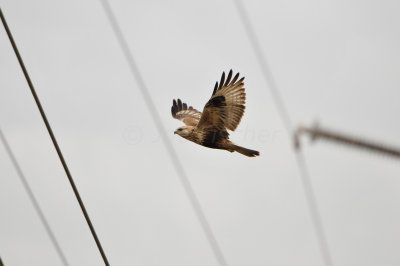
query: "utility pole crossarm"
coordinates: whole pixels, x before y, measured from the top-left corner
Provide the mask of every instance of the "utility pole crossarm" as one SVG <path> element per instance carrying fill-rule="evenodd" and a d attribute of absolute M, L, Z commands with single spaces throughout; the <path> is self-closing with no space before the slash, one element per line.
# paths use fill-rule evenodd
<path fill-rule="evenodd" d="M 340 133 L 320 128 L 317 124 L 312 127 L 299 126 L 296 131 L 294 135 L 295 147 L 300 149 L 300 136 L 303 134 L 308 134 L 313 141 L 320 138 L 347 145 L 359 148 L 363 148 L 373 152 L 384 154 L 396 157 L 400 159 L 400 148 L 395 148 L 375 142 L 365 140 L 350 136 Z"/>

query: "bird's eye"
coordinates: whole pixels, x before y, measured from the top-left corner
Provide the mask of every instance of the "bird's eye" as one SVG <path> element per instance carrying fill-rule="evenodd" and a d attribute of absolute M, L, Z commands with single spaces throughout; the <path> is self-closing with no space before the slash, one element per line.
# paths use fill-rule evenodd
<path fill-rule="evenodd" d="M 180 128 L 179 127 L 178 131 L 182 131 L 184 129 Z"/>

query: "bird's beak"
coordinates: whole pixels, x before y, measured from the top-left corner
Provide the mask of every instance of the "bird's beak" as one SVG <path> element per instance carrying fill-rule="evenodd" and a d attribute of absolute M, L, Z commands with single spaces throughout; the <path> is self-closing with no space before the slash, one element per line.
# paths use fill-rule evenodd
<path fill-rule="evenodd" d="M 174 134 L 177 134 L 177 131 L 174 131 Z"/>

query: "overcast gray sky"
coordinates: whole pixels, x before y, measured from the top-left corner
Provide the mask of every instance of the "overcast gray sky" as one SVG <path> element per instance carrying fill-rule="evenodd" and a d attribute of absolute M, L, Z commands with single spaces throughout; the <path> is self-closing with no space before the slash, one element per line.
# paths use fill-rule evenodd
<path fill-rule="evenodd" d="M 293 265 L 318 266 L 323 263 L 292 147 L 233 1 L 114 1 L 110 2 L 167 132 L 226 258 L 229 266 Z M 109 259 L 112 265 L 170 266 L 183 265 L 191 266 L 218 265 L 173 166 L 155 125 L 110 26 L 100 1 L 0 0 L 1 5 L 51 124 Z M 244 2 L 281 94 L 294 124 L 310 124 L 317 119 L 322 125 L 400 147 L 400 29 L 400 2 L 396 0 L 305 0 L 251 1 Z M 334 266 L 377 265 L 395 266 L 400 264 L 400 163 L 393 159 L 322 142 L 311 144 L 304 138 L 304 150 Z M 56 154 L 2 26 L 0 32 L 0 125 L 71 265 L 102 265 L 101 259 Z M 171 99 L 178 97 L 199 110 L 203 108 L 222 72 L 232 68 L 246 77 L 247 109 L 238 130 L 230 135 L 232 140 L 243 146 L 259 150 L 261 157 L 248 158 L 236 153 L 207 149 L 172 134 L 181 123 L 170 116 Z M 6 265 L 61 265 L 4 148 L 0 144 L 0 255 Z"/>

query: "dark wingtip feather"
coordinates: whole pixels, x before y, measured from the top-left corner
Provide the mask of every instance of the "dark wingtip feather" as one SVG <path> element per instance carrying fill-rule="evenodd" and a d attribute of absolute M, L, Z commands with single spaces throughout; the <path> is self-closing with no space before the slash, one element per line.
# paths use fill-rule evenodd
<path fill-rule="evenodd" d="M 175 118 L 175 113 L 176 115 L 174 108 L 174 106 L 172 106 L 171 109 L 171 113 L 174 118 Z"/>
<path fill-rule="evenodd" d="M 182 102 L 179 98 L 178 101 L 178 111 L 182 110 Z"/>
<path fill-rule="evenodd" d="M 232 68 L 229 72 L 228 76 L 225 82 L 224 86 L 227 86 L 229 83 L 231 79 L 232 75 Z"/>
<path fill-rule="evenodd" d="M 183 110 L 187 110 L 187 104 L 185 103 L 183 103 Z"/>
<path fill-rule="evenodd" d="M 232 84 L 234 84 L 239 77 L 240 73 L 238 72 L 233 79 L 231 83 Z"/>
<path fill-rule="evenodd" d="M 220 83 L 218 89 L 219 91 L 221 89 L 224 83 L 225 77 L 225 73 L 224 71 L 221 77 Z"/>
<path fill-rule="evenodd" d="M 218 86 L 218 82 L 216 82 L 212 95 L 214 95 L 216 93 Z"/>
<path fill-rule="evenodd" d="M 177 103 L 175 99 L 173 99 L 173 104 L 171 108 L 171 112 L 173 117 L 175 118 L 176 117 L 177 109 L 178 108 Z"/>

